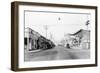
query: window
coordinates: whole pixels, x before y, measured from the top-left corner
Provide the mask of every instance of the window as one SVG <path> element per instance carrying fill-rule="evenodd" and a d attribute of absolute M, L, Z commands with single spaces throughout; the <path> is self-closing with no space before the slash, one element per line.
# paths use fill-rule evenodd
<path fill-rule="evenodd" d="M 24 44 L 27 45 L 27 38 L 24 38 Z"/>

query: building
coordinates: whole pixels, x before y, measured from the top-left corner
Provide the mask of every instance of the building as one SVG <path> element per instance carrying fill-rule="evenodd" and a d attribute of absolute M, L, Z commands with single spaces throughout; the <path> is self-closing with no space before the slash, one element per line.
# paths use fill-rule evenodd
<path fill-rule="evenodd" d="M 67 34 L 67 38 L 66 41 L 67 41 L 66 45 L 69 44 L 70 46 L 70 48 L 74 48 L 85 49 L 90 49 L 90 30 L 88 30 L 80 29 L 80 30 L 73 34 Z"/>
<path fill-rule="evenodd" d="M 36 32 L 30 28 L 26 28 L 25 31 L 24 44 L 26 50 L 32 50 L 37 49 L 37 40 L 40 36 L 41 35 L 37 32 Z"/>
<path fill-rule="evenodd" d="M 33 30 L 30 28 L 25 28 L 25 32 L 23 33 L 25 33 L 24 40 L 24 47 L 26 51 L 31 51 L 38 50 L 49 49 L 55 46 L 53 42 L 47 39 L 41 35 L 37 32 Z"/>

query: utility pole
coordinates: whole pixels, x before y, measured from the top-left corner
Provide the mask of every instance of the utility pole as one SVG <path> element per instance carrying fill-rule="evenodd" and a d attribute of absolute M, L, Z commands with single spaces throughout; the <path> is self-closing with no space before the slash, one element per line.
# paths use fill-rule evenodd
<path fill-rule="evenodd" d="M 87 14 L 87 19 L 86 23 L 87 29 L 87 35 L 89 31 L 88 30 L 88 25 L 90 24 L 90 20 L 89 19 Z M 90 36 L 87 36 L 87 49 L 89 49 L 89 40 L 88 37 Z"/>

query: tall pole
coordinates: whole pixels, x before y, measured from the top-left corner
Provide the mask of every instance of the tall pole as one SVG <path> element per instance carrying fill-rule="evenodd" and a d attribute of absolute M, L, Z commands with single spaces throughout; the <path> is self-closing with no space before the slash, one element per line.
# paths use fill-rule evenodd
<path fill-rule="evenodd" d="M 87 34 L 88 34 L 89 30 L 88 32 L 88 26 L 90 23 L 88 22 L 90 22 L 87 14 L 87 19 L 86 23 L 87 29 Z M 87 35 L 87 49 L 89 49 L 89 46 L 88 35 Z"/>

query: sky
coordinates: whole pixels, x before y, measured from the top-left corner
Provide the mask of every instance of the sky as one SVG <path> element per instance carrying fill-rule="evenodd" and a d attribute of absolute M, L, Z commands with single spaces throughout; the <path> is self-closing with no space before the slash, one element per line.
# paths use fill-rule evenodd
<path fill-rule="evenodd" d="M 59 41 L 63 39 L 64 38 L 64 34 L 70 33 L 72 34 L 76 32 L 81 29 L 85 29 L 86 31 L 87 27 L 85 24 L 88 19 L 90 20 L 90 15 L 85 14 L 81 14 L 67 13 L 58 13 L 42 12 L 25 12 L 25 28 L 29 27 L 38 32 L 42 35 L 46 37 L 46 31 L 47 33 L 47 37 L 48 39 L 52 37 L 55 41 Z M 90 29 L 90 25 L 89 24 L 88 29 Z M 47 32 L 46 29 L 46 25 L 47 27 Z"/>

